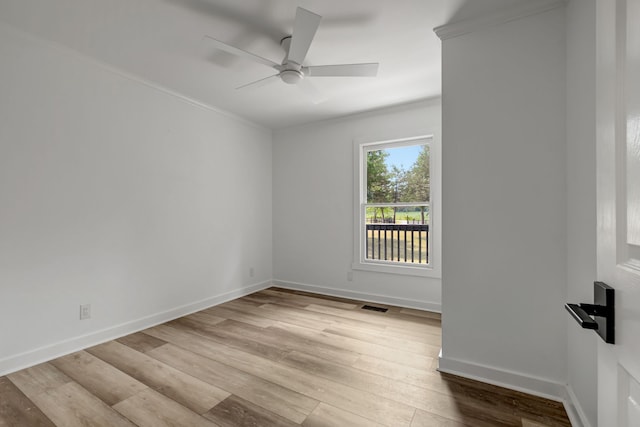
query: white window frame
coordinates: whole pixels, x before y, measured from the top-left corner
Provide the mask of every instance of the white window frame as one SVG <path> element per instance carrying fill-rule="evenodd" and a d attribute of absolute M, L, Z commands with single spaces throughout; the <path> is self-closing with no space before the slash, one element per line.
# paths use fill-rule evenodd
<path fill-rule="evenodd" d="M 439 140 L 433 135 L 422 135 L 391 140 L 375 141 L 354 141 L 354 249 L 352 269 L 384 273 L 437 278 L 441 277 L 441 235 L 440 208 L 441 204 L 440 187 L 440 147 Z M 364 212 L 366 201 L 366 152 L 372 148 L 379 149 L 393 148 L 412 145 L 428 145 L 430 149 L 430 180 L 429 221 L 429 264 L 423 264 L 397 263 L 399 262 L 366 259 L 365 246 L 365 217 Z"/>

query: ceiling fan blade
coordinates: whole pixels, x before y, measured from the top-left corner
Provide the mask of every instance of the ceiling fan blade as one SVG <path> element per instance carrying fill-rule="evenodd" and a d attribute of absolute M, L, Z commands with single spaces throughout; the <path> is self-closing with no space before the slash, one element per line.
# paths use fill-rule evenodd
<path fill-rule="evenodd" d="M 280 71 L 281 65 L 275 62 L 238 48 L 227 44 L 214 38 L 209 36 L 204 37 L 216 48 L 227 52 L 237 56 L 242 57 L 278 70 Z"/>
<path fill-rule="evenodd" d="M 319 25 L 322 16 L 320 16 L 298 6 L 296 13 L 290 45 L 287 60 L 294 62 L 299 65 L 302 65 Z"/>
<path fill-rule="evenodd" d="M 256 88 L 264 86 L 278 79 L 278 74 L 275 74 L 259 80 L 237 87 L 236 89 L 243 89 L 248 87 L 252 87 Z"/>
<path fill-rule="evenodd" d="M 327 65 L 303 67 L 302 70 L 306 76 L 319 77 L 346 76 L 347 77 L 375 77 L 377 74 L 379 63 L 363 63 L 361 64 L 349 64 Z"/>
<path fill-rule="evenodd" d="M 313 83 L 305 79 L 301 79 L 296 85 L 314 104 L 318 104 L 322 102 L 326 101 L 327 98 L 319 91 Z"/>

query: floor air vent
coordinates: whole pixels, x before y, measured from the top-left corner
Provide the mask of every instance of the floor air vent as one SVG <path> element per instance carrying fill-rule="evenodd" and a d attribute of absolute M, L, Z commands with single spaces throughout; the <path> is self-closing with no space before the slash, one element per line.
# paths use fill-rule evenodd
<path fill-rule="evenodd" d="M 386 308 L 379 307 L 368 305 L 364 305 L 362 308 L 362 309 L 367 310 L 381 312 L 386 312 L 389 310 Z"/>

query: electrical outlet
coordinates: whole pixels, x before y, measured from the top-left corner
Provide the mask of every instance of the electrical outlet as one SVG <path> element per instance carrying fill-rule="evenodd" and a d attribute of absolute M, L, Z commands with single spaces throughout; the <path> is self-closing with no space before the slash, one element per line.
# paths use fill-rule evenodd
<path fill-rule="evenodd" d="M 351 271 L 347 272 L 347 281 L 353 281 L 353 273 L 354 272 Z"/>
<path fill-rule="evenodd" d="M 80 305 L 80 320 L 85 320 L 91 318 L 91 305 L 89 304 L 83 304 L 85 305 Z"/>
<path fill-rule="evenodd" d="M 254 267 L 250 267 L 249 270 L 249 275 L 250 277 L 254 277 L 255 271 L 254 272 Z"/>

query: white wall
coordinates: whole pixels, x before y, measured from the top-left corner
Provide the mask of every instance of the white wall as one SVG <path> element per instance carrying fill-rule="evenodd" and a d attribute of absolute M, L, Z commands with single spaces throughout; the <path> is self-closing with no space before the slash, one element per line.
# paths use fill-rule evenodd
<path fill-rule="evenodd" d="M 354 191 L 353 141 L 377 141 L 429 134 L 434 134 L 434 144 L 440 144 L 441 124 L 440 99 L 395 108 L 282 130 L 274 132 L 273 165 L 273 179 L 274 281 L 283 286 L 374 301 L 439 310 L 441 301 L 441 279 L 397 275 L 353 270 L 353 281 L 346 280 L 353 261 Z"/>
<path fill-rule="evenodd" d="M 596 0 L 571 0 L 567 7 L 567 213 L 567 233 L 568 245 L 567 268 L 567 301 L 576 303 L 593 301 L 593 282 L 596 277 L 596 147 L 596 98 L 595 94 L 596 76 Z M 597 425 L 597 361 L 596 341 L 598 337 L 593 331 L 581 329 L 571 317 L 567 315 L 568 333 L 568 383 L 578 410 L 585 424 Z"/>
<path fill-rule="evenodd" d="M 191 311 L 266 285 L 272 276 L 271 237 L 271 132 L 195 104 L 115 72 L 67 50 L 37 40 L 16 31 L 0 27 L 0 263 L 0 374 Z M 91 303 L 93 318 L 79 322 L 79 304 Z M 249 267 L 255 268 L 255 277 L 249 277 Z"/>
<path fill-rule="evenodd" d="M 556 397 L 563 391 L 567 380 L 566 315 L 563 305 L 566 300 L 566 252 L 565 65 L 565 18 L 564 7 L 443 40 L 443 355 L 440 368 Z"/>

